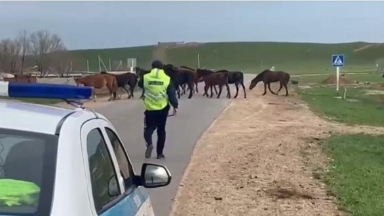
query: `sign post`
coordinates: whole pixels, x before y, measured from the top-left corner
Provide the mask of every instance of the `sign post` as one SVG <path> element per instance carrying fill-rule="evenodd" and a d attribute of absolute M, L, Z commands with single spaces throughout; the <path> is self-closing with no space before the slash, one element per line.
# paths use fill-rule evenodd
<path fill-rule="evenodd" d="M 332 55 L 332 66 L 335 67 L 336 67 L 336 91 L 339 91 L 339 87 L 340 71 L 340 67 L 344 67 L 345 63 L 345 58 L 344 54 L 336 54 Z"/>

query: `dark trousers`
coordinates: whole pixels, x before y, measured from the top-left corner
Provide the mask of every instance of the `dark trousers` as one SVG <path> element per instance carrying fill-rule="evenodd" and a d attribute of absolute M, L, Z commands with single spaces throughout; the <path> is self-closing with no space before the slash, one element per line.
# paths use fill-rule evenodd
<path fill-rule="evenodd" d="M 157 146 L 156 150 L 158 155 L 163 154 L 164 144 L 165 146 L 166 134 L 166 130 L 165 132 L 166 126 L 167 118 L 169 110 L 169 105 L 162 110 L 150 111 L 146 110 L 144 114 L 145 115 L 144 124 L 144 138 L 146 142 L 147 146 L 153 144 L 152 141 L 152 136 L 155 130 L 157 129 L 157 135 L 158 137 L 157 142 Z"/>

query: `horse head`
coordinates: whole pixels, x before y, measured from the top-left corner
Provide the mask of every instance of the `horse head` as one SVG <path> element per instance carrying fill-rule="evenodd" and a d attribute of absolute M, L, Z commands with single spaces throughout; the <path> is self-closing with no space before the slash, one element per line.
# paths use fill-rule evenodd
<path fill-rule="evenodd" d="M 147 70 L 146 70 L 139 67 L 135 67 L 135 70 L 138 77 L 140 78 L 151 71 Z"/>
<path fill-rule="evenodd" d="M 257 76 L 251 80 L 250 87 L 249 85 L 249 90 L 252 90 L 257 84 L 259 82 L 264 79 L 265 75 L 270 72 L 272 72 L 271 70 L 267 69 L 266 69 L 261 72 L 262 73 L 257 74 Z"/>

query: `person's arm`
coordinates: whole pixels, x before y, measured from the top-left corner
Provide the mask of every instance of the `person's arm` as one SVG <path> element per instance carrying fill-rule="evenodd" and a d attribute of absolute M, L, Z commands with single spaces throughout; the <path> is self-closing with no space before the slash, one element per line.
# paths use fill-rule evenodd
<path fill-rule="evenodd" d="M 170 81 L 170 82 L 167 89 L 167 93 L 169 102 L 172 106 L 173 108 L 178 109 L 178 100 L 176 94 L 176 90 L 172 81 Z"/>

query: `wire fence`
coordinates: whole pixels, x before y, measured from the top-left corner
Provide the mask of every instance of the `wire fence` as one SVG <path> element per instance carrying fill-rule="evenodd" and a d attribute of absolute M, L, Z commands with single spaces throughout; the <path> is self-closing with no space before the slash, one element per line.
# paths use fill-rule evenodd
<path fill-rule="evenodd" d="M 134 72 L 137 65 L 137 59 L 135 58 L 124 58 L 120 59 L 112 58 L 102 58 L 98 55 L 97 60 L 78 60 L 72 61 L 70 62 L 71 68 L 70 72 L 71 71 L 95 72 L 108 71 L 106 72 L 115 71 L 125 71 Z"/>

